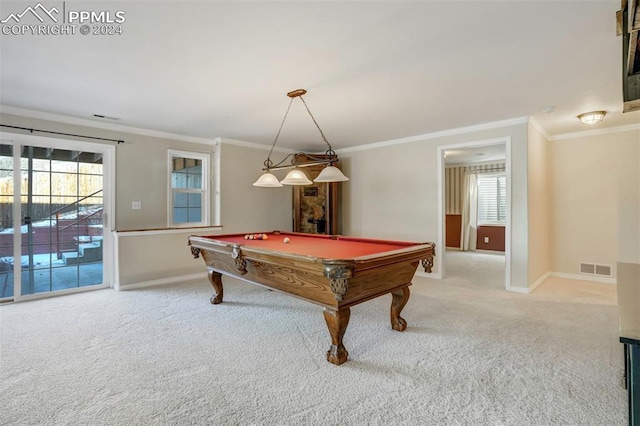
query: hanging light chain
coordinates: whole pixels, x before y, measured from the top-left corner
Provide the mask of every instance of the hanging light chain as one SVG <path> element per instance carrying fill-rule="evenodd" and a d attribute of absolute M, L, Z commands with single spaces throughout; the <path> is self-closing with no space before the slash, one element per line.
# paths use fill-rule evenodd
<path fill-rule="evenodd" d="M 278 131 L 276 135 L 268 156 L 267 160 L 264 161 L 264 166 L 268 169 L 272 168 L 274 165 L 272 161 L 270 159 L 271 154 L 272 154 L 279 136 L 287 117 L 292 104 L 294 98 L 292 96 L 291 99 L 284 116 Z"/>
<path fill-rule="evenodd" d="M 302 96 L 298 96 L 303 103 L 307 111 L 320 133 L 324 142 L 326 143 L 329 149 L 326 154 L 331 155 L 331 156 L 336 155 L 328 141 L 325 135 L 321 129 L 306 103 Z"/>

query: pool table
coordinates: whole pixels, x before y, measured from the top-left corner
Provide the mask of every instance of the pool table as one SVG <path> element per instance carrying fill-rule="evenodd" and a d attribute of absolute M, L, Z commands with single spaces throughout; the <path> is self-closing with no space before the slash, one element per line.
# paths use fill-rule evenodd
<path fill-rule="evenodd" d="M 233 234 L 209 236 L 189 236 L 189 243 L 194 258 L 202 257 L 208 270 L 208 278 L 215 292 L 210 300 L 212 304 L 221 303 L 223 298 L 222 275 L 231 276 L 303 299 L 321 306 L 331 339 L 331 345 L 326 355 L 328 362 L 338 365 L 347 361 L 348 353 L 343 344 L 343 337 L 349 322 L 351 306 L 391 292 L 392 298 L 390 312 L 391 326 L 394 330 L 403 331 L 408 324 L 400 315 L 410 296 L 409 287 L 418 265 L 422 262 L 427 271 L 431 272 L 435 247 L 435 243 L 417 243 L 274 231 L 262 233 L 268 239 L 246 239 L 247 234 Z"/>

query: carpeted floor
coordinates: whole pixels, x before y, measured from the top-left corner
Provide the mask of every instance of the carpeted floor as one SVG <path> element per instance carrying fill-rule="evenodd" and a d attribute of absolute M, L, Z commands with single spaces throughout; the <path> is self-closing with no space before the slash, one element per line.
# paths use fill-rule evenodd
<path fill-rule="evenodd" d="M 215 306 L 209 304 L 210 286 L 206 280 L 124 292 L 105 290 L 0 306 L 0 424 L 89 424 L 93 425 L 178 424 L 244 425 L 248 424 L 405 425 L 625 425 L 627 421 L 626 391 L 622 388 L 623 350 L 617 338 L 617 314 L 614 285 L 549 279 L 530 295 L 505 292 L 492 270 L 501 267 L 498 255 L 485 260 L 474 258 L 488 273 L 475 276 L 454 273 L 454 266 L 445 280 L 415 278 L 410 299 L 402 314 L 410 325 L 405 332 L 394 332 L 389 325 L 390 295 L 354 307 L 344 341 L 351 359 L 339 367 L 324 361 L 330 342 L 321 307 L 225 277 L 225 302 Z M 470 263 L 455 254 L 448 262 Z"/>

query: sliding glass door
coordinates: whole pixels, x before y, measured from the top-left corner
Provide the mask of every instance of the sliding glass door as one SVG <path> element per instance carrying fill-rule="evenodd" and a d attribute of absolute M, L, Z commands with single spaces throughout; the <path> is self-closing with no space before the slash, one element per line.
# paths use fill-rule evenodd
<path fill-rule="evenodd" d="M 5 143 L 0 143 L 0 300 L 7 299 L 12 299 L 14 295 L 14 235 L 14 195 L 15 186 L 14 181 L 13 146 Z"/>
<path fill-rule="evenodd" d="M 76 291 L 92 287 L 107 285 L 105 262 L 108 258 L 105 254 L 105 244 L 108 240 L 108 228 L 105 221 L 107 209 L 105 203 L 107 197 L 105 159 L 105 151 L 100 145 L 75 142 L 48 143 L 44 145 L 9 143 L 2 141 L 0 153 L 0 183 L 3 195 L 0 199 L 0 288 L 3 298 L 18 298 L 24 296 Z"/>

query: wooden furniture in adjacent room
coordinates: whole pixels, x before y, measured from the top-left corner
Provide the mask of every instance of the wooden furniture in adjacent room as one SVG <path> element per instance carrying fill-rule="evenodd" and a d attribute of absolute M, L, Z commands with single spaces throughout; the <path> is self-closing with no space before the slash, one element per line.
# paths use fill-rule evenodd
<path fill-rule="evenodd" d="M 328 362 L 338 365 L 347 361 L 348 353 L 343 344 L 343 339 L 349 320 L 351 307 L 362 302 L 390 293 L 392 297 L 390 312 L 391 325 L 394 330 L 403 331 L 408 323 L 399 315 L 410 297 L 409 285 L 421 260 L 429 259 L 428 263 L 433 264 L 434 243 L 416 243 L 296 233 L 275 232 L 267 233 L 268 239 L 245 239 L 245 234 L 220 235 L 203 237 L 189 236 L 189 244 L 194 257 L 202 257 L 208 269 L 209 280 L 215 291 L 210 303 L 216 304 L 221 303 L 223 298 L 222 274 L 227 275 L 285 293 L 322 306 L 324 316 L 331 338 L 331 345 L 326 355 Z"/>
<path fill-rule="evenodd" d="M 315 183 L 311 185 L 293 187 L 293 231 L 314 234 L 327 234 L 331 235 L 339 233 L 338 222 L 338 182 Z M 303 169 L 308 178 L 314 180 L 326 165 L 320 165 L 307 167 Z M 309 154 L 295 154 L 297 164 L 313 162 Z M 316 159 L 329 158 L 325 155 L 312 155 Z M 339 167 L 337 162 L 334 166 Z"/>
<path fill-rule="evenodd" d="M 446 232 L 446 247 L 457 248 L 461 248 L 461 239 L 462 219 L 462 215 L 458 214 L 446 214 L 445 228 Z"/>

